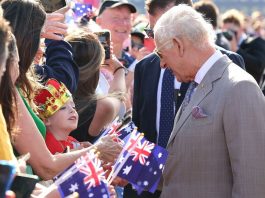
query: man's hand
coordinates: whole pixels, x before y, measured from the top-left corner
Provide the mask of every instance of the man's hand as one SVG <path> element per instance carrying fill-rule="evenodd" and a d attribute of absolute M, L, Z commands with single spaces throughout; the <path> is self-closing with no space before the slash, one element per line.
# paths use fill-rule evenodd
<path fill-rule="evenodd" d="M 89 142 L 87 141 L 85 142 L 80 142 L 80 143 L 83 148 L 87 148 L 93 145 Z"/>

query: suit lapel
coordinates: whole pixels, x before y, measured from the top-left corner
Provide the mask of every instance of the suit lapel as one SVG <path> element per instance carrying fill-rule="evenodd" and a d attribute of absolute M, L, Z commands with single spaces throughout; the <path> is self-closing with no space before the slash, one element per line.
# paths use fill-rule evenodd
<path fill-rule="evenodd" d="M 190 102 L 183 113 L 180 115 L 181 110 L 182 108 L 182 104 L 178 111 L 175 120 L 175 125 L 172 132 L 168 143 L 170 143 L 174 138 L 177 134 L 190 115 L 194 106 L 198 106 L 209 94 L 213 89 L 213 84 L 214 82 L 222 77 L 223 73 L 226 68 L 231 62 L 231 60 L 226 56 L 224 56 L 218 60 L 207 73 L 200 84 L 197 87 L 195 92 L 192 97 Z"/>

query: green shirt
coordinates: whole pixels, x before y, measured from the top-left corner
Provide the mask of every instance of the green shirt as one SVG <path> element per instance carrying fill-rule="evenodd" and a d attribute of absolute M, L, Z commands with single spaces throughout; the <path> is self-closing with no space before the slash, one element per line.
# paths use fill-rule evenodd
<path fill-rule="evenodd" d="M 23 101 L 27 108 L 35 123 L 40 132 L 44 139 L 46 138 L 46 127 L 42 120 L 37 116 L 29 105 L 27 101 L 25 99 L 21 94 L 19 91 L 21 98 L 22 96 Z"/>

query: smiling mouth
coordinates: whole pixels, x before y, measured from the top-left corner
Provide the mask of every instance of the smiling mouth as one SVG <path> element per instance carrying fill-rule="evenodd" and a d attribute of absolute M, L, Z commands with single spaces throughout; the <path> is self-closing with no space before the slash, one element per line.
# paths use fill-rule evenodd
<path fill-rule="evenodd" d="M 74 116 L 72 116 L 68 119 L 71 120 L 75 120 L 78 119 Z"/>
<path fill-rule="evenodd" d="M 127 33 L 127 31 L 116 31 L 118 30 L 114 31 L 117 33 Z"/>

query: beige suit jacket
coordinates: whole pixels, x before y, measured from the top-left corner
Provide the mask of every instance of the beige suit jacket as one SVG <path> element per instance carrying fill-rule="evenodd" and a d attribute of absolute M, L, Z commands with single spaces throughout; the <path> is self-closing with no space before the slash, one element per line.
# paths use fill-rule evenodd
<path fill-rule="evenodd" d="M 265 198 L 265 99 L 256 82 L 250 75 L 234 64 L 226 56 L 222 56 L 207 73 L 193 95 L 190 102 L 179 118 L 179 111 L 176 116 L 173 130 L 168 145 L 169 156 L 163 174 L 163 180 L 164 178 L 161 198 Z M 195 118 L 191 112 L 195 106 L 199 106 L 207 116 L 206 118 Z"/>

